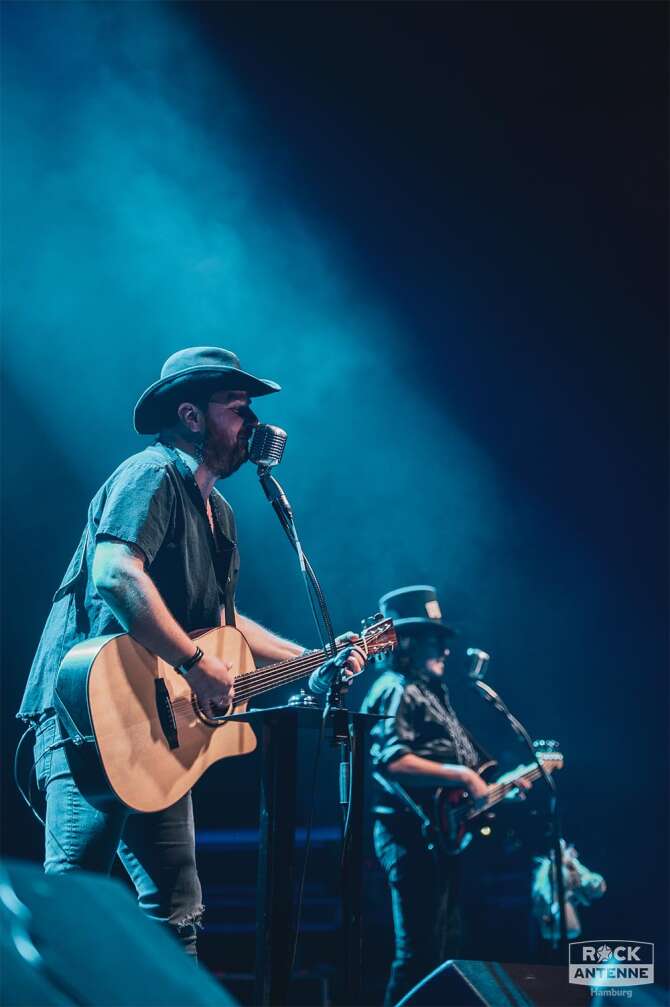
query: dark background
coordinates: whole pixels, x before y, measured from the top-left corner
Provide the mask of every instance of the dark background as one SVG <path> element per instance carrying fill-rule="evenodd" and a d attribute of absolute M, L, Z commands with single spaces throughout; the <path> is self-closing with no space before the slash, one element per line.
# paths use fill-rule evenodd
<path fill-rule="evenodd" d="M 535 736 L 558 737 L 567 762 L 559 780 L 566 830 L 587 864 L 607 877 L 609 892 L 585 917 L 585 937 L 617 934 L 665 946 L 667 804 L 667 8 L 657 3 L 191 4 L 4 5 L 6 139 L 18 141 L 5 156 L 4 254 L 7 265 L 3 413 L 3 749 L 8 767 L 18 732 L 12 720 L 50 598 L 75 543 L 88 499 L 108 472 L 140 443 L 129 430 L 130 409 L 168 354 L 181 345 L 216 342 L 238 349 L 245 366 L 280 380 L 286 391 L 261 407 L 262 418 L 285 424 L 290 435 L 283 477 L 340 630 L 374 610 L 381 592 L 408 583 L 436 583 L 443 607 L 462 632 L 450 665 L 458 694 L 468 645 L 492 651 L 491 680 Z M 238 197 L 248 211 L 237 232 L 249 225 L 248 296 L 225 299 L 242 274 L 191 269 L 189 220 L 147 200 L 128 213 L 125 167 L 101 154 L 84 177 L 90 133 L 115 123 L 105 143 L 141 142 L 120 109 L 120 80 L 162 135 L 146 157 L 174 187 L 180 212 L 190 199 L 194 218 L 222 221 Z M 243 562 L 239 607 L 278 631 L 312 644 L 315 637 L 291 555 L 249 471 L 223 488 L 237 510 Z M 251 761 L 216 768 L 198 790 L 201 827 L 253 827 L 257 795 L 256 765 Z M 5 773 L 5 853 L 39 859 L 40 834 Z M 510 764 L 522 758 L 501 726 L 464 696 L 470 725 Z M 163 126 L 161 100 L 206 138 L 208 160 L 198 168 L 180 154 L 185 138 Z M 327 758 L 319 794 L 316 823 L 335 824 L 334 760 Z M 99 100 L 78 132 L 73 109 L 92 92 Z M 163 214 L 165 228 L 141 234 L 143 221 Z M 149 267 L 155 252 L 166 257 L 160 275 Z M 296 252 L 302 227 L 314 243 Z M 360 703 L 366 685 L 357 682 L 350 703 Z"/>

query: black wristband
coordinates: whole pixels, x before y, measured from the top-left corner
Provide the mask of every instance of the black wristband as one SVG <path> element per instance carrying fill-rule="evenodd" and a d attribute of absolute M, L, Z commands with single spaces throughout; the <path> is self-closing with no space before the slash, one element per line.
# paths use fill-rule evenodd
<path fill-rule="evenodd" d="M 193 656 L 185 661 L 180 666 L 175 666 L 175 670 L 182 675 L 186 675 L 192 668 L 196 664 L 203 658 L 204 654 L 200 648 L 196 646 L 196 650 Z"/>

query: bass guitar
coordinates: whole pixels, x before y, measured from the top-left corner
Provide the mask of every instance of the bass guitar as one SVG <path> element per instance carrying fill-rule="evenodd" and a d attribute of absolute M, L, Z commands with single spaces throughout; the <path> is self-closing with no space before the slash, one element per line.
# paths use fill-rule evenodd
<path fill-rule="evenodd" d="M 519 767 L 491 785 L 486 797 L 474 801 L 466 791 L 458 788 L 439 788 L 435 794 L 433 811 L 434 833 L 440 846 L 445 853 L 452 856 L 460 854 L 469 844 L 473 837 L 474 829 L 481 826 L 483 817 L 491 816 L 492 809 L 519 787 L 522 780 L 533 782 L 542 775 L 537 763 Z M 561 753 L 553 750 L 544 752 L 538 751 L 537 755 L 545 772 L 549 774 L 563 766 L 563 757 Z"/>
<path fill-rule="evenodd" d="M 235 674 L 233 704 L 217 718 L 205 716 L 186 678 L 126 634 L 89 639 L 73 647 L 62 660 L 55 687 L 54 705 L 69 741 L 66 748 L 69 765 L 79 788 L 90 802 L 103 810 L 118 802 L 137 812 L 157 812 L 172 805 L 187 792 L 213 763 L 225 758 L 249 753 L 256 748 L 256 737 L 248 722 L 226 718 L 245 711 L 250 700 L 279 686 L 304 679 L 331 656 L 321 649 L 287 661 L 256 668 L 250 648 L 241 632 L 232 626 L 221 626 L 196 635 L 203 653 L 231 663 Z M 356 644 L 370 657 L 392 650 L 397 643 L 392 621 L 382 618 L 365 628 L 359 637 L 338 644 L 338 651 Z"/>

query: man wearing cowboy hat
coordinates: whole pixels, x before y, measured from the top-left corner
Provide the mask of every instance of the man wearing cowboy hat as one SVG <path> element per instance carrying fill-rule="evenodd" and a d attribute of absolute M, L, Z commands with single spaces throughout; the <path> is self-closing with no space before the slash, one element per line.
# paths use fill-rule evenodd
<path fill-rule="evenodd" d="M 394 620 L 399 648 L 380 677 L 374 682 L 363 704 L 363 711 L 384 716 L 371 729 L 371 755 L 378 792 L 374 809 L 374 846 L 391 891 L 395 942 L 395 952 L 384 1004 L 393 1005 L 444 959 L 458 955 L 460 928 L 456 874 L 458 858 L 441 858 L 437 850 L 431 848 L 422 828 L 430 811 L 435 787 L 459 786 L 476 799 L 486 795 L 488 786 L 475 770 L 483 761 L 481 750 L 456 718 L 444 681 L 445 662 L 450 653 L 447 643 L 456 634 L 443 620 L 434 587 L 415 585 L 390 592 L 379 600 L 380 612 Z"/>
<path fill-rule="evenodd" d="M 257 421 L 250 399 L 279 391 L 280 385 L 243 371 L 234 353 L 215 347 L 196 347 L 178 351 L 165 362 L 159 379 L 142 394 L 134 410 L 136 432 L 157 435 L 155 443 L 121 463 L 98 491 L 89 506 L 86 527 L 56 595 L 35 656 L 18 716 L 35 725 L 35 762 L 38 785 L 46 795 L 45 870 L 54 874 L 79 868 L 108 873 L 117 851 L 136 887 L 141 907 L 153 918 L 169 925 L 188 951 L 195 955 L 197 927 L 202 916 L 201 891 L 195 863 L 195 837 L 190 793 L 162 813 L 129 815 L 123 807 L 104 813 L 91 806 L 79 792 L 70 773 L 54 708 L 53 686 L 61 659 L 73 645 L 90 638 L 124 632 L 186 675 L 205 713 L 228 706 L 233 696 L 233 666 L 215 657 L 203 656 L 188 633 L 224 622 L 235 623 L 245 636 L 258 663 L 282 661 L 301 654 L 304 648 L 277 636 L 235 610 L 235 589 L 240 565 L 231 506 L 215 488 L 215 481 L 229 477 L 247 460 L 249 438 Z M 361 671 L 364 656 L 352 649 L 345 666 L 346 677 Z"/>

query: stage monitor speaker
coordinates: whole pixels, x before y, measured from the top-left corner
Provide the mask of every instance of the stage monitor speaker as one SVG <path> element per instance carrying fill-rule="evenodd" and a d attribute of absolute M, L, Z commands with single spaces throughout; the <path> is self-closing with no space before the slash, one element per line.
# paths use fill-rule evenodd
<path fill-rule="evenodd" d="M 438 967 L 408 993 L 396 1007 L 582 1007 L 590 1002 L 589 988 L 568 984 L 568 967 L 527 965 L 523 964 L 460 960 L 448 960 Z"/>
<path fill-rule="evenodd" d="M 236 1007 L 237 1001 L 203 969 L 198 969 L 169 934 L 142 913 L 132 895 L 121 882 L 99 875 L 79 871 L 47 876 L 36 865 L 6 860 L 0 866 L 0 918 L 1 928 L 0 1001 L 4 1007 L 58 1007 L 77 1004 L 117 1007 Z"/>

